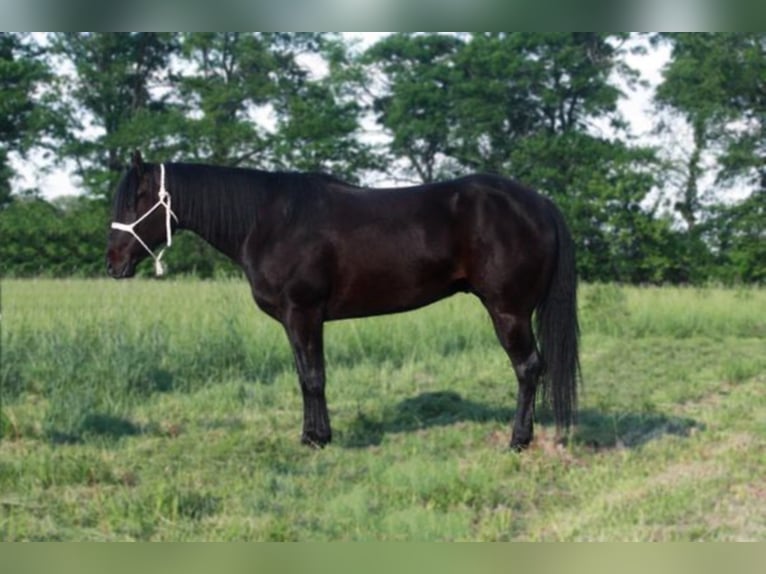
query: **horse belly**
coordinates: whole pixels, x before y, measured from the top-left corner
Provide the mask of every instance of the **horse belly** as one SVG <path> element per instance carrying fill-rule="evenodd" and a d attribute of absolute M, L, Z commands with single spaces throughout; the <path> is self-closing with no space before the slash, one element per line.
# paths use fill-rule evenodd
<path fill-rule="evenodd" d="M 337 271 L 328 308 L 329 319 L 367 316 L 399 312 L 421 307 L 461 290 L 460 266 L 447 239 L 424 241 L 416 235 L 401 233 L 384 241 L 380 238 L 366 245 L 364 249 L 357 249 L 344 253 L 337 263 Z"/>

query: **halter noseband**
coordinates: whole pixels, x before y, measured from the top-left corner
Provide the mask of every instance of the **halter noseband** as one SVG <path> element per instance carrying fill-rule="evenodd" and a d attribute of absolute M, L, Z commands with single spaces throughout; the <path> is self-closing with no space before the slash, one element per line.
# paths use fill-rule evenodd
<path fill-rule="evenodd" d="M 116 222 L 111 222 L 111 228 L 116 230 L 128 232 L 140 243 L 154 260 L 155 264 L 155 275 L 160 276 L 164 275 L 165 268 L 161 260 L 166 249 L 172 245 L 171 217 L 178 222 L 178 218 L 171 208 L 171 198 L 169 193 L 165 187 L 165 171 L 164 164 L 160 164 L 161 180 L 158 195 L 158 201 L 142 216 L 132 223 L 128 224 Z M 159 255 L 155 256 L 153 252 L 137 233 L 134 228 L 160 206 L 165 207 L 166 246 L 160 250 Z"/>

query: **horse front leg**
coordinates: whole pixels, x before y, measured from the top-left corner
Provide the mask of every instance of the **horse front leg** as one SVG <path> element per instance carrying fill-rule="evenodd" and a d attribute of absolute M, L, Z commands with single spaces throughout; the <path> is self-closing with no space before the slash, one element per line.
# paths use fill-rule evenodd
<path fill-rule="evenodd" d="M 291 307 L 286 311 L 283 323 L 291 345 L 298 374 L 304 407 L 303 428 L 301 439 L 302 443 L 316 447 L 322 447 L 331 442 L 331 429 L 325 394 L 325 374 L 323 344 L 323 322 L 321 309 L 306 309 Z"/>

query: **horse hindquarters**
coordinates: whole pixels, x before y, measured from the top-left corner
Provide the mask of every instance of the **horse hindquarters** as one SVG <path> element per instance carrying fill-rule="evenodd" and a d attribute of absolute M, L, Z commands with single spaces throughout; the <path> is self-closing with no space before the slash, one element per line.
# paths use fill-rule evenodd
<path fill-rule="evenodd" d="M 474 231 L 470 240 L 469 257 L 464 264 L 469 270 L 469 283 L 488 311 L 499 341 L 509 358 L 518 382 L 517 406 L 510 445 L 517 450 L 526 448 L 532 440 L 534 406 L 538 382 L 543 371 L 543 361 L 532 327 L 532 319 L 535 309 L 545 297 L 555 267 L 557 254 L 556 232 L 543 207 L 545 203 L 539 196 L 525 203 L 516 196 L 503 194 L 493 191 L 480 198 L 474 208 L 471 226 Z"/>

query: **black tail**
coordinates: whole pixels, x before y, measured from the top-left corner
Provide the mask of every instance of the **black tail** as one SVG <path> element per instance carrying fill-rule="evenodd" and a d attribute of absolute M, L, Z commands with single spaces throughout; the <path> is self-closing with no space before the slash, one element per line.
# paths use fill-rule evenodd
<path fill-rule="evenodd" d="M 560 211 L 553 203 L 549 202 L 557 236 L 557 262 L 547 292 L 536 311 L 536 326 L 544 364 L 543 381 L 543 399 L 552 404 L 557 429 L 567 431 L 575 418 L 577 403 L 577 389 L 580 376 L 580 368 L 578 351 L 579 339 L 579 327 L 577 315 L 577 285 L 574 244 L 568 228 Z"/>

